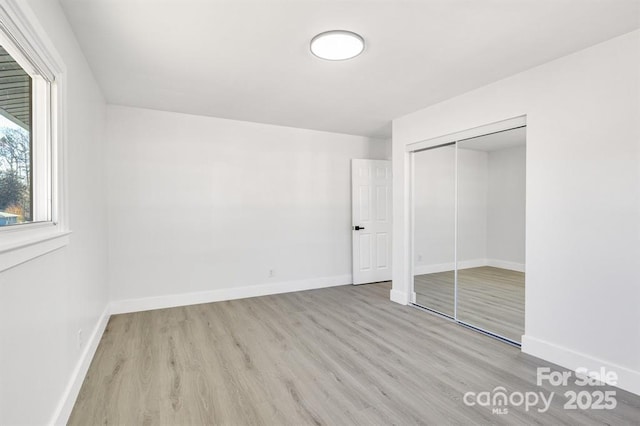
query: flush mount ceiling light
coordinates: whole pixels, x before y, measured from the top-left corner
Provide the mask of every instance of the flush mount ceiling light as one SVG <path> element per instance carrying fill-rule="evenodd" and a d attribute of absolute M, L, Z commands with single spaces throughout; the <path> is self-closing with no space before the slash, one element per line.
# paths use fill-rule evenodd
<path fill-rule="evenodd" d="M 350 31 L 340 30 L 334 30 L 321 33 L 315 36 L 311 41 L 310 47 L 313 54 L 322 59 L 337 61 L 349 59 L 356 57 L 364 50 L 364 39 L 359 35 Z"/>

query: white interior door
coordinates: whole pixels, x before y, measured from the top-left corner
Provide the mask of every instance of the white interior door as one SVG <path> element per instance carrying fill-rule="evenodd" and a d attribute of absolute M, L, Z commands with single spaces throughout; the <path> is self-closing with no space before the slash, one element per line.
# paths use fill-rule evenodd
<path fill-rule="evenodd" d="M 391 214 L 391 161 L 381 160 L 352 159 L 352 242 L 353 264 L 353 284 L 360 284 L 374 282 L 391 280 L 391 231 L 392 227 Z"/>

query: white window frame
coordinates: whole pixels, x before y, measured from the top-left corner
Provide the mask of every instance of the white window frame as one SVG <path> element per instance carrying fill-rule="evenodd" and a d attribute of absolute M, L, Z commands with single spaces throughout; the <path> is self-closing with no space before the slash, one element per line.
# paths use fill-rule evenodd
<path fill-rule="evenodd" d="M 8 40 L 7 51 L 22 65 L 27 63 L 34 68 L 25 70 L 42 76 L 33 79 L 34 91 L 33 114 L 39 114 L 32 127 L 34 145 L 32 155 L 34 223 L 0 227 L 0 272 L 63 247 L 69 243 L 70 231 L 68 227 L 66 193 L 65 153 L 64 149 L 65 131 L 66 67 L 31 9 L 22 1 L 0 0 L 0 37 Z M 49 86 L 50 90 L 37 90 L 37 84 Z"/>

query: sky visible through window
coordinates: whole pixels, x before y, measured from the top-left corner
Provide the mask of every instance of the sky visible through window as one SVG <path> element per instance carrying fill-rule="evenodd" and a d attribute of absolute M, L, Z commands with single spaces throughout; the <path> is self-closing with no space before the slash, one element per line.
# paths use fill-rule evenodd
<path fill-rule="evenodd" d="M 19 129 L 24 130 L 19 126 L 11 121 L 6 119 L 4 116 L 0 115 L 0 130 L 3 130 L 4 128 Z"/>

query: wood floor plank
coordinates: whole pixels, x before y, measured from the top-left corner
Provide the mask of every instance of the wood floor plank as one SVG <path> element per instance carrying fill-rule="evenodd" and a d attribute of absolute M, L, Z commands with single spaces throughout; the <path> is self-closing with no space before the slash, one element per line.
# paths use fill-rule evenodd
<path fill-rule="evenodd" d="M 558 371 L 562 369 L 522 353 L 517 349 L 431 314 L 389 302 L 389 283 L 361 286 L 348 286 L 112 316 L 103 336 L 69 420 L 70 425 L 114 424 L 119 425 L 308 425 L 519 424 L 637 424 L 640 417 L 640 397 L 616 389 L 618 404 L 615 410 L 564 410 L 564 391 L 582 389 L 571 383 L 566 387 L 536 386 L 536 367 L 549 366 Z M 465 405 L 462 398 L 466 392 L 491 391 L 498 386 L 521 392 L 532 391 L 557 392 L 549 411 L 544 413 L 511 406 L 507 415 L 496 415 L 487 407 Z"/>

